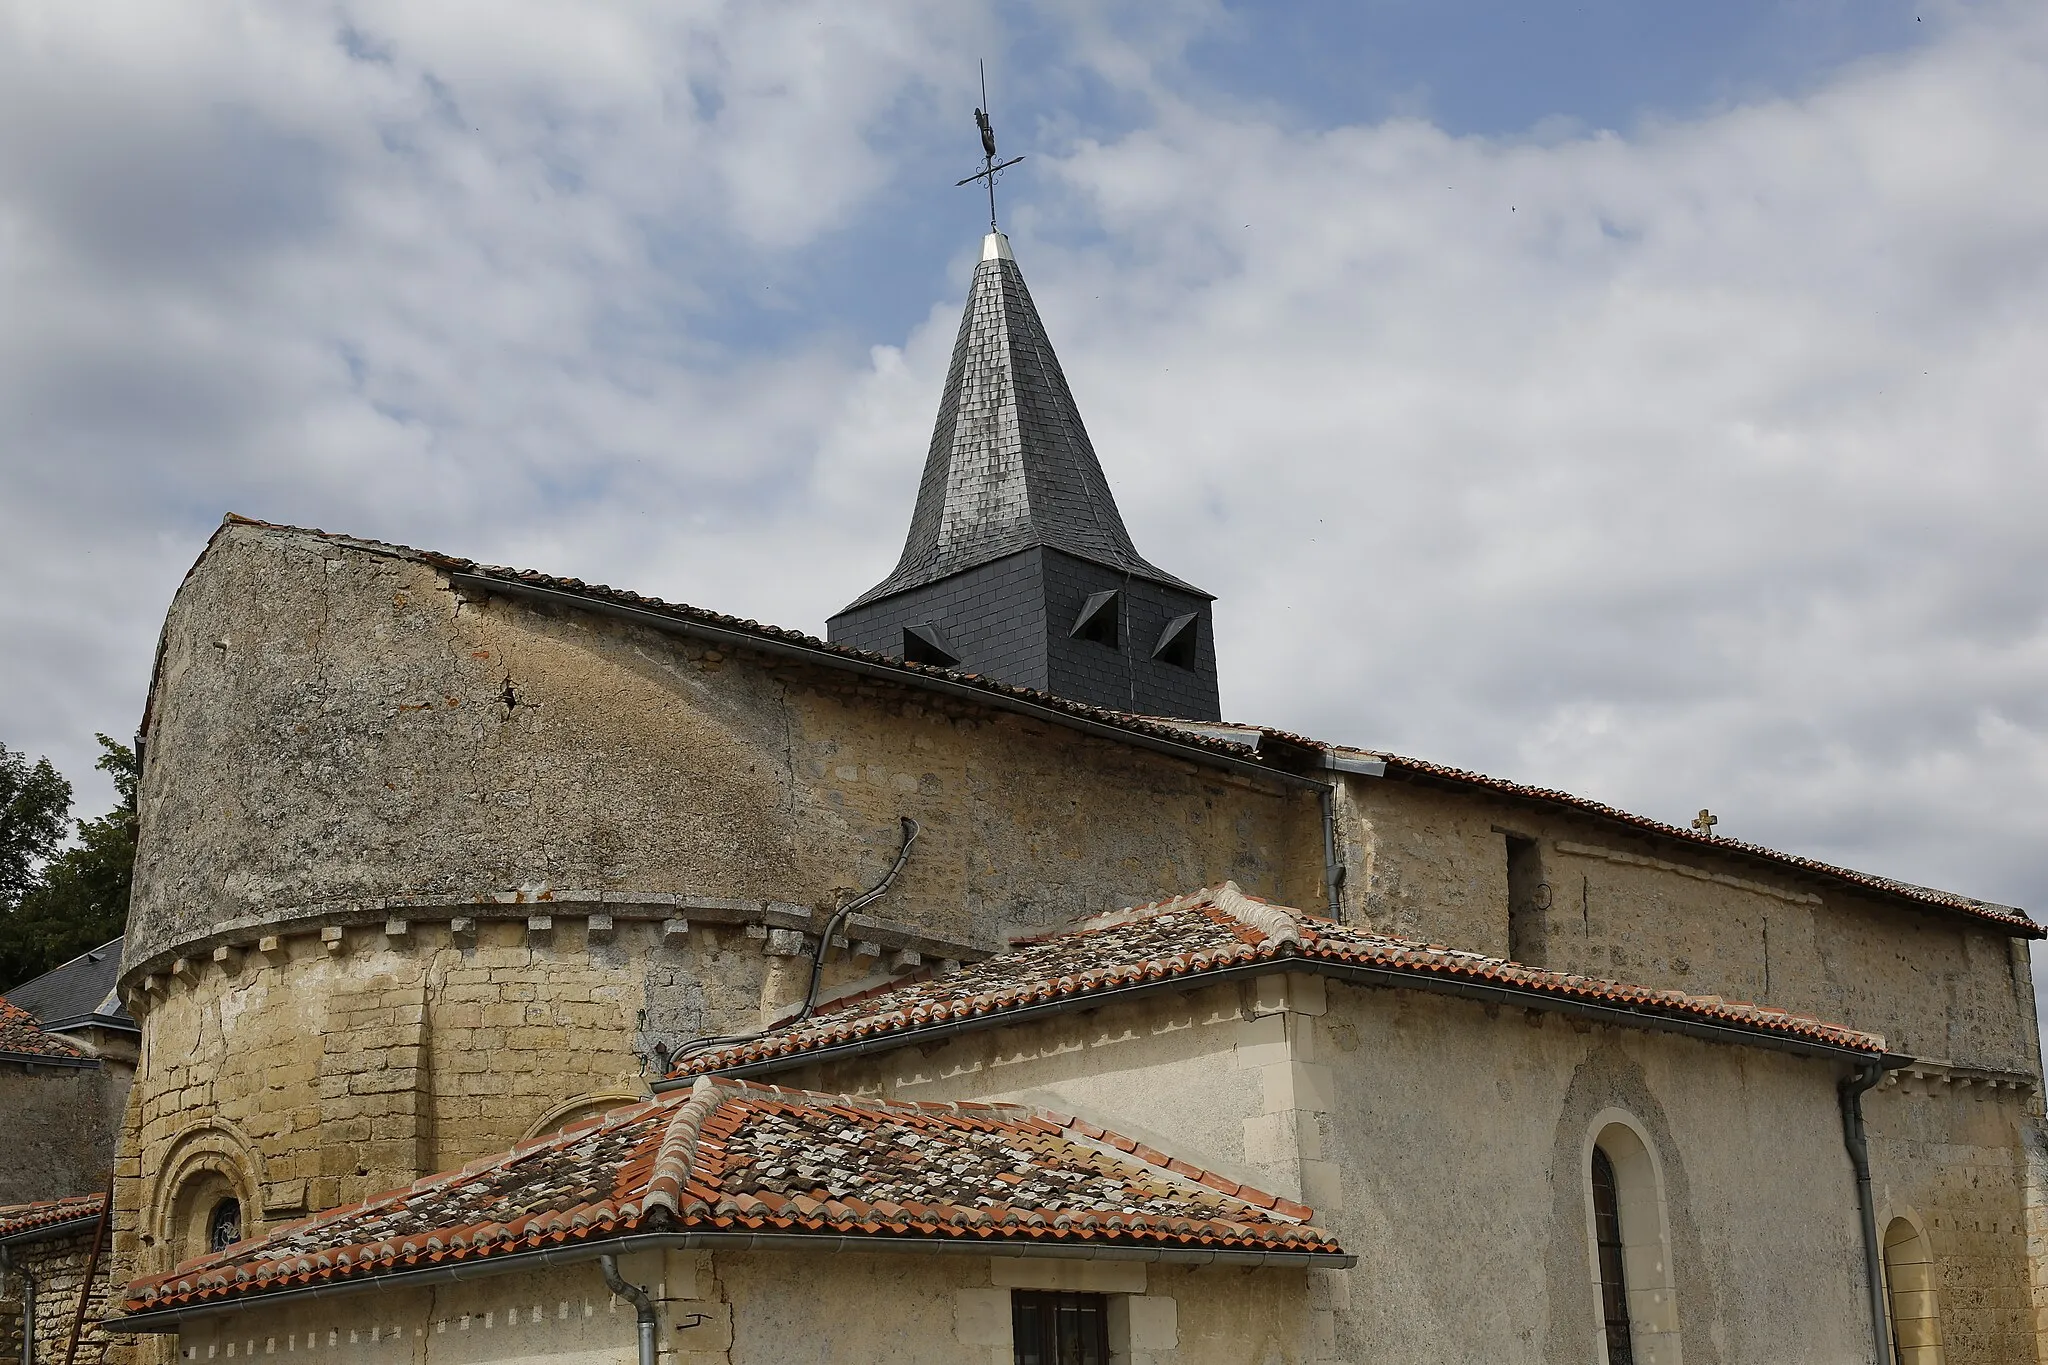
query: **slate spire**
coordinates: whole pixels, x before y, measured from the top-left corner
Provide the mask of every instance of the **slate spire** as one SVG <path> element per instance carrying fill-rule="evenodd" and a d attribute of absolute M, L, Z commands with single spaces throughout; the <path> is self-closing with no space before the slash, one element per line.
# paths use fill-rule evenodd
<path fill-rule="evenodd" d="M 1035 546 L 1050 546 L 1099 564 L 1191 591 L 1199 591 L 1151 565 L 1138 553 L 1121 518 L 1089 436 L 1004 234 L 988 233 L 956 340 L 905 547 L 896 569 L 847 610 Z"/>
<path fill-rule="evenodd" d="M 956 341 L 903 553 L 894 571 L 831 620 L 828 634 L 836 641 L 971 672 L 1120 709 L 1214 719 L 1217 711 L 1213 648 L 1208 639 L 1209 595 L 1149 563 L 1134 546 L 1005 235 L 987 234 Z"/>

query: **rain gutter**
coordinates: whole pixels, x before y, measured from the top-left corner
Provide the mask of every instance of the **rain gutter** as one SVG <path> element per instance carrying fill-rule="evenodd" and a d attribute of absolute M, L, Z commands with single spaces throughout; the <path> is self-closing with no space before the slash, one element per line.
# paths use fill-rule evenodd
<path fill-rule="evenodd" d="M 1340 1252 L 1221 1250 L 1107 1244 L 992 1240 L 933 1240 L 905 1237 L 773 1233 L 667 1232 L 635 1234 L 563 1247 L 489 1256 L 456 1264 L 366 1275 L 321 1284 L 131 1314 L 102 1321 L 103 1329 L 127 1333 L 173 1332 L 186 1321 L 258 1307 L 376 1289 L 399 1289 L 470 1280 L 503 1273 L 576 1264 L 648 1250 L 776 1251 L 937 1253 L 1063 1259 L 1133 1261 L 1196 1265 L 1345 1268 L 1356 1266 L 1358 1257 Z"/>
<path fill-rule="evenodd" d="M 39 1225 L 35 1227 L 0 1237 L 0 1246 L 8 1246 L 33 1243 L 88 1230 L 98 1222 L 99 1214 L 96 1209 L 93 1213 L 59 1222 Z"/>
<path fill-rule="evenodd" d="M 806 645 L 551 588 L 467 572 L 450 571 L 447 579 L 459 588 L 603 614 L 671 633 L 801 661 L 965 699 L 978 705 L 1012 712 L 1109 740 L 1166 754 L 1183 760 L 1300 788 L 1325 789 L 1324 782 L 1251 760 L 1073 714 L 1037 702 L 989 690 L 940 673 L 931 673 L 841 654 L 813 645 Z"/>

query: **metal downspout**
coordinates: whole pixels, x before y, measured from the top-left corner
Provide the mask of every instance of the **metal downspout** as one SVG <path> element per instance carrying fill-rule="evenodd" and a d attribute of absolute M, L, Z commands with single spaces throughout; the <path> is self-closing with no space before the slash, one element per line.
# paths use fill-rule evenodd
<path fill-rule="evenodd" d="M 619 1275 L 615 1255 L 605 1254 L 597 1258 L 604 1281 L 611 1292 L 632 1302 L 635 1306 L 638 1338 L 638 1365 L 657 1365 L 657 1350 L 656 1337 L 657 1317 L 653 1301 L 644 1288 L 629 1283 Z"/>
<path fill-rule="evenodd" d="M 1876 1348 L 1875 1365 L 1894 1365 L 1889 1316 L 1886 1310 L 1881 1247 L 1877 1229 L 1867 1137 L 1861 1107 L 1861 1095 L 1880 1084 L 1885 1071 L 1904 1065 L 1911 1059 L 1890 1055 L 1868 1062 L 1841 1080 L 1838 1086 L 1845 1142 L 1855 1174 L 1864 1246 L 1869 1299 Z"/>

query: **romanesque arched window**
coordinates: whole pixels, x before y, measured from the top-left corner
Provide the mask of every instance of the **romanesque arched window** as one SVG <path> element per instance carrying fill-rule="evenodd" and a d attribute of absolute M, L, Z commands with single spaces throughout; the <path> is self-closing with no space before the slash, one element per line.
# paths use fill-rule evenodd
<path fill-rule="evenodd" d="M 242 1238 L 242 1214 L 240 1200 L 231 1197 L 218 1200 L 209 1212 L 206 1229 L 205 1244 L 209 1252 L 222 1251 Z"/>
<path fill-rule="evenodd" d="M 1934 1256 L 1925 1233 L 1909 1219 L 1899 1216 L 1887 1226 L 1882 1242 L 1890 1329 L 1897 1365 L 1941 1365 L 1944 1359 L 1940 1329 Z"/>
<path fill-rule="evenodd" d="M 1596 1146 L 1592 1155 L 1591 1170 L 1594 1211 L 1596 1265 L 1600 1290 L 1602 1322 L 1608 1365 L 1635 1365 L 1627 1295 L 1623 1237 L 1621 1231 L 1618 1193 L 1612 1163 L 1606 1152 Z"/>
<path fill-rule="evenodd" d="M 1613 1110 L 1599 1118 L 1586 1165 L 1591 1260 L 1598 1335 L 1597 1358 L 1605 1365 L 1679 1365 L 1678 1319 L 1662 1179 L 1657 1160 L 1634 1121 Z"/>

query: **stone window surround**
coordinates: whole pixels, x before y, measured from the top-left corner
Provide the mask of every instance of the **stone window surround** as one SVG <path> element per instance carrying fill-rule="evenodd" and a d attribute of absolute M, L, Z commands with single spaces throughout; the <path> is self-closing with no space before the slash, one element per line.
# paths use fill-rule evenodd
<path fill-rule="evenodd" d="M 1943 1365 L 1944 1353 L 1941 1339 L 1938 1292 L 1938 1262 L 1923 1217 L 1909 1208 L 1889 1212 L 1882 1222 L 1882 1270 L 1886 1281 L 1884 1299 L 1888 1328 L 1896 1358 L 1906 1365 Z M 1901 1341 L 1901 1306 L 1922 1310 L 1903 1318 L 1907 1325 L 1920 1329 L 1909 1333 L 1915 1340 Z M 1923 1323 L 1931 1324 L 1931 1330 L 1918 1327 Z M 1908 1230 L 1902 1236 L 1901 1224 Z"/>
<path fill-rule="evenodd" d="M 1644 1125 L 1622 1108 L 1606 1108 L 1596 1113 L 1587 1128 L 1578 1163 L 1583 1196 L 1589 1286 L 1587 1327 L 1598 1365 L 1607 1365 L 1591 1171 L 1594 1148 L 1604 1150 L 1614 1169 L 1623 1239 L 1624 1275 L 1629 1303 L 1636 1365 L 1682 1365 L 1676 1293 L 1673 1277 L 1668 1213 L 1661 1161 Z"/>
<path fill-rule="evenodd" d="M 165 1269 L 205 1251 L 206 1225 L 215 1207 L 222 1198 L 238 1199 L 242 1212 L 242 1235 L 251 1237 L 261 1230 L 263 1210 L 260 1155 L 244 1135 L 223 1120 L 211 1119 L 191 1127 L 174 1139 L 151 1188 L 144 1228 L 148 1250 L 144 1259 Z"/>
<path fill-rule="evenodd" d="M 1174 1351 L 1179 1346 L 1177 1302 L 1170 1296 L 1147 1294 L 1147 1267 L 1144 1261 L 991 1257 L 991 1287 L 955 1290 L 955 1337 L 962 1345 L 982 1349 L 991 1365 L 1013 1365 L 1012 1294 L 1015 1290 L 1052 1290 L 1103 1294 L 1107 1300 L 1112 1365 L 1151 1365 L 1158 1353 Z"/>

